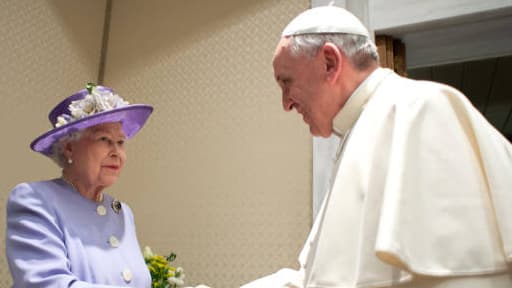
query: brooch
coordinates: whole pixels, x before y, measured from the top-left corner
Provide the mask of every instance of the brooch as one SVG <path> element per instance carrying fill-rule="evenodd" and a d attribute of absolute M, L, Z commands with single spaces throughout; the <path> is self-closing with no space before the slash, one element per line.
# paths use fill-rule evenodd
<path fill-rule="evenodd" d="M 121 211 L 122 205 L 121 207 L 121 202 L 116 199 L 114 201 L 113 199 L 111 206 L 113 210 L 116 214 L 119 214 L 120 209 Z"/>

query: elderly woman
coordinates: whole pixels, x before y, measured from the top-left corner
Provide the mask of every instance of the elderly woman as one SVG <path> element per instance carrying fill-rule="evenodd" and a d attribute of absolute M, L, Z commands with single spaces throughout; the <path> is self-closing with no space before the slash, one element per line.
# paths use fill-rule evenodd
<path fill-rule="evenodd" d="M 51 111 L 49 118 L 54 128 L 33 141 L 30 148 L 53 159 L 62 169 L 62 176 L 52 180 L 19 184 L 11 191 L 7 207 L 6 255 L 15 287 L 83 287 L 96 288 L 119 287 L 151 287 L 151 278 L 143 258 L 136 235 L 133 214 L 129 207 L 103 192 L 116 182 L 125 164 L 126 158 L 125 141 L 133 136 L 141 129 L 153 110 L 151 106 L 138 104 L 130 105 L 109 88 L 88 84 L 87 88 L 65 99 Z"/>

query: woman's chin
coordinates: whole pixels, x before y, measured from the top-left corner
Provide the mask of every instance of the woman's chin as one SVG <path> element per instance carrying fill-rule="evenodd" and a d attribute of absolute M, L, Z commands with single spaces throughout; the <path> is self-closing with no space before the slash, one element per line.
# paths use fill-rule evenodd
<path fill-rule="evenodd" d="M 111 186 L 117 181 L 118 177 L 119 176 L 115 175 L 117 176 L 111 175 L 103 177 L 102 176 L 102 181 L 101 181 L 104 187 L 106 188 Z"/>

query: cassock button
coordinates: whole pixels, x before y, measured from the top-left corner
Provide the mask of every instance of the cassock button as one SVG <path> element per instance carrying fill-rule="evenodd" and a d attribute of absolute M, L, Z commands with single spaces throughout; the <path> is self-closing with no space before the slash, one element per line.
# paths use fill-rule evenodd
<path fill-rule="evenodd" d="M 116 248 L 119 246 L 119 242 L 117 238 L 114 236 L 110 236 L 109 241 L 109 245 L 110 243 L 111 247 Z"/>
<path fill-rule="evenodd" d="M 98 215 L 102 216 L 106 215 L 106 208 L 102 205 L 98 205 L 96 210 Z"/>
<path fill-rule="evenodd" d="M 131 282 L 133 276 L 131 271 L 129 269 L 125 269 L 122 273 L 122 276 L 126 283 L 127 281 L 127 283 Z"/>

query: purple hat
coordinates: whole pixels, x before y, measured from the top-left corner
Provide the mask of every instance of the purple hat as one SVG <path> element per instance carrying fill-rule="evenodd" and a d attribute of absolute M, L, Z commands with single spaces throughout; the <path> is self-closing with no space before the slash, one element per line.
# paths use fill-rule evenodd
<path fill-rule="evenodd" d="M 60 102 L 49 114 L 49 118 L 50 122 L 54 128 L 38 137 L 29 145 L 34 151 L 39 152 L 47 156 L 51 155 L 51 147 L 60 138 L 73 132 L 79 131 L 89 127 L 108 122 L 121 122 L 126 137 L 130 138 L 136 134 L 142 127 L 154 109 L 151 106 L 142 104 L 130 104 L 114 93 L 112 89 L 107 87 L 94 85 L 89 83 L 86 89 L 81 90 Z"/>

